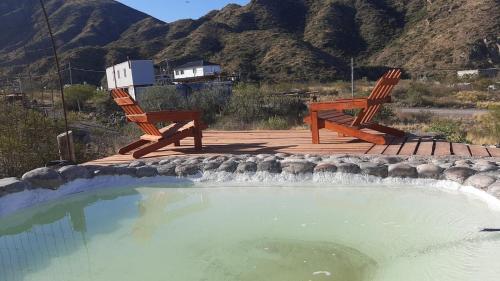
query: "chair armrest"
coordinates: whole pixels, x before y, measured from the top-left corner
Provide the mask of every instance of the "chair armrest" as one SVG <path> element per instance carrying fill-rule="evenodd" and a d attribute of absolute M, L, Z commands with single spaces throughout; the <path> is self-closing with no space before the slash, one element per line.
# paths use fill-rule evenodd
<path fill-rule="evenodd" d="M 161 122 L 170 121 L 186 121 L 199 120 L 201 117 L 201 112 L 197 111 L 160 111 L 158 112 L 148 112 L 144 114 L 131 115 L 127 115 L 128 120 L 132 122 L 145 123 L 151 123 L 153 124 Z"/>
<path fill-rule="evenodd" d="M 346 99 L 338 100 L 330 102 L 323 102 L 311 103 L 309 106 L 310 111 L 336 110 L 345 110 L 352 109 L 367 108 L 369 104 L 367 99 L 363 98 L 358 98 L 360 99 Z"/>

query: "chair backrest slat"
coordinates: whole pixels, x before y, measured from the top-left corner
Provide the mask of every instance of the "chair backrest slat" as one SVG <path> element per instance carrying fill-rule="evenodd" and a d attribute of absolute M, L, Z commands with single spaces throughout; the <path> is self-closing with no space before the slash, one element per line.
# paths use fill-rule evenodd
<path fill-rule="evenodd" d="M 377 82 L 371 93 L 368 98 L 368 101 L 373 101 L 385 99 L 389 96 L 392 91 L 399 81 L 401 76 L 401 69 L 392 69 L 385 73 Z M 382 105 L 381 104 L 369 105 L 368 108 L 361 110 L 351 125 L 357 126 L 371 122 L 380 109 Z"/>
<path fill-rule="evenodd" d="M 124 110 L 126 116 L 133 115 L 140 115 L 146 113 L 142 109 L 132 97 L 126 92 L 122 89 L 112 89 L 111 94 L 116 103 Z M 141 123 L 135 122 L 141 129 L 145 134 L 156 136 L 162 136 L 161 132 L 158 129 L 154 124 L 148 123 Z"/>

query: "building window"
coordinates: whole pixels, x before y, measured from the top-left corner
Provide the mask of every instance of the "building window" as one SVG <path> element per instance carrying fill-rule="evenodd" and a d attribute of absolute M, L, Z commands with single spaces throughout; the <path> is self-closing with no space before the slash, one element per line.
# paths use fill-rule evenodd
<path fill-rule="evenodd" d="M 175 71 L 176 75 L 179 75 L 180 74 L 178 70 Z"/>
<path fill-rule="evenodd" d="M 125 77 L 126 78 L 127 77 L 127 73 L 125 68 L 123 71 L 124 78 Z"/>
<path fill-rule="evenodd" d="M 120 73 L 121 72 L 117 71 L 117 78 L 120 79 Z"/>
<path fill-rule="evenodd" d="M 193 70 L 193 74 L 196 75 L 197 71 L 197 69 L 195 67 Z"/>
<path fill-rule="evenodd" d="M 181 75 L 184 75 L 184 70 L 179 71 L 181 72 Z"/>

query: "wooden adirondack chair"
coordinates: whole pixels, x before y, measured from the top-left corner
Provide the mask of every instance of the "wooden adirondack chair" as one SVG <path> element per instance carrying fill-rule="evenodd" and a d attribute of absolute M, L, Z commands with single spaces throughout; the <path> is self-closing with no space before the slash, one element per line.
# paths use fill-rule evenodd
<path fill-rule="evenodd" d="M 171 144 L 179 146 L 182 139 L 189 137 L 194 137 L 195 150 L 202 150 L 202 131 L 208 127 L 201 122 L 201 112 L 197 111 L 176 111 L 144 112 L 132 97 L 128 93 L 121 89 L 112 89 L 111 94 L 115 102 L 125 111 L 128 121 L 136 123 L 145 134 L 138 140 L 120 149 L 118 154 L 126 154 L 131 151 L 135 150 L 132 154 L 135 159 L 140 158 L 145 155 L 160 149 Z M 154 125 L 161 122 L 171 122 L 172 124 L 166 127 L 159 129 Z"/>
<path fill-rule="evenodd" d="M 320 143 L 319 130 L 323 128 L 337 132 L 341 135 L 345 135 L 357 138 L 371 143 L 380 144 L 387 144 L 388 140 L 386 135 L 369 132 L 362 129 L 370 129 L 390 135 L 398 137 L 405 136 L 405 132 L 378 124 L 372 121 L 374 117 L 378 112 L 383 104 L 391 102 L 390 93 L 400 80 L 401 74 L 401 70 L 397 69 L 393 69 L 384 74 L 377 82 L 374 88 L 368 98 L 344 99 L 328 102 L 324 102 L 312 103 L 309 105 L 310 115 L 304 118 L 304 122 L 310 124 L 312 135 L 312 141 L 315 145 Z M 350 109 L 362 109 L 356 117 L 345 114 L 343 111 Z"/>

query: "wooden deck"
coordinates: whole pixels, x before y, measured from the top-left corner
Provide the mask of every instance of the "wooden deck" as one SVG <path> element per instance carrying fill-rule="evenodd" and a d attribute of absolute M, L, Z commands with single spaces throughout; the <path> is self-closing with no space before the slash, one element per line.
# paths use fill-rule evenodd
<path fill-rule="evenodd" d="M 149 159 L 173 155 L 196 155 L 231 154 L 247 154 L 276 153 L 281 152 L 295 154 L 316 154 L 320 155 L 343 154 L 367 154 L 439 156 L 452 155 L 471 157 L 500 157 L 500 148 L 486 148 L 482 146 L 437 141 L 429 137 L 411 137 L 400 139 L 393 139 L 389 145 L 375 145 L 348 137 L 340 137 L 335 133 L 325 130 L 321 130 L 321 144 L 311 144 L 311 134 L 309 130 L 298 130 L 266 131 L 204 131 L 203 146 L 203 152 L 196 152 L 193 148 L 193 139 L 189 138 L 182 141 L 180 147 L 169 146 L 162 150 L 147 155 L 144 159 Z M 116 155 L 87 163 L 105 165 L 130 162 L 134 160 L 131 155 Z"/>

